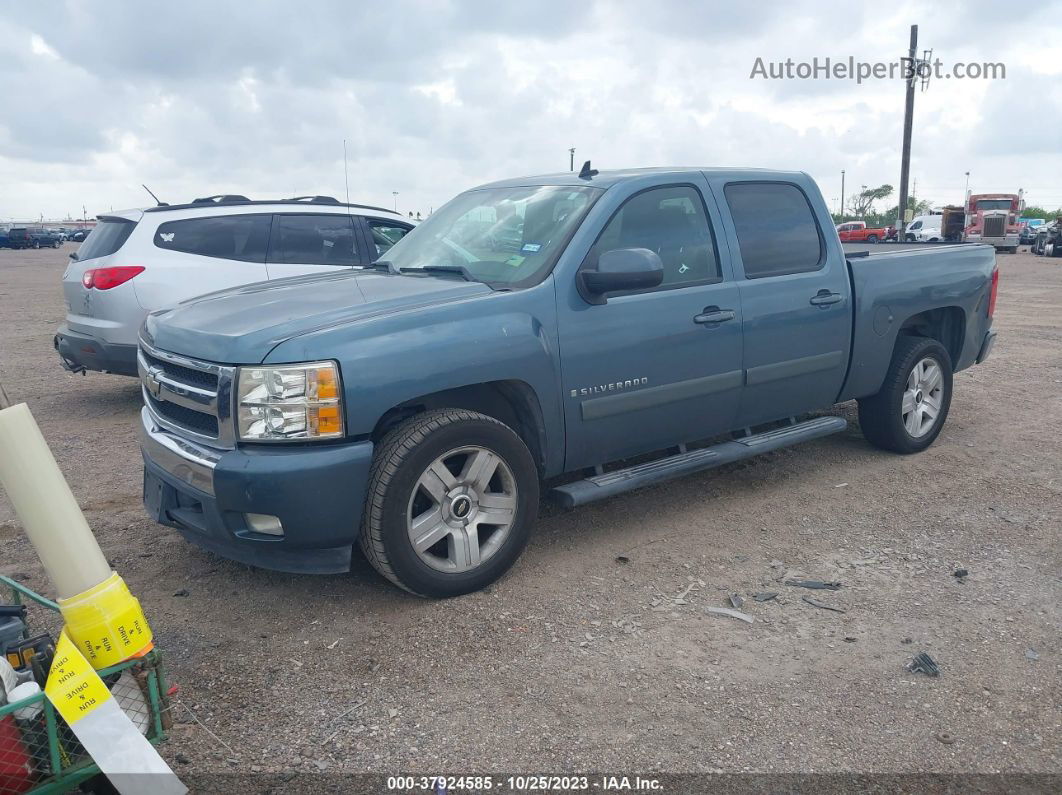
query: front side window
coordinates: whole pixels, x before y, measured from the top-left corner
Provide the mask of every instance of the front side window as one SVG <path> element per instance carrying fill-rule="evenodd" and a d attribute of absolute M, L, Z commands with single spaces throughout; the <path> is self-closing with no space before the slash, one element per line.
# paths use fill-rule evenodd
<path fill-rule="evenodd" d="M 311 215 L 307 214 L 278 214 L 274 218 L 269 248 L 268 261 L 272 263 L 350 266 L 356 262 L 353 222 L 350 216 L 338 214 Z"/>
<path fill-rule="evenodd" d="M 375 257 L 380 257 L 388 251 L 411 230 L 409 226 L 395 224 L 390 222 L 368 219 L 368 223 L 371 237 L 375 252 Z"/>
<path fill-rule="evenodd" d="M 432 267 L 462 271 L 473 279 L 502 287 L 519 287 L 537 283 L 548 273 L 590 207 L 602 191 L 593 187 L 523 186 L 472 190 L 457 196 L 409 232 L 388 251 L 386 260 L 402 271 L 411 272 Z"/>
<path fill-rule="evenodd" d="M 271 215 L 241 214 L 237 215 L 179 220 L 160 224 L 154 236 L 154 244 L 161 249 L 204 256 L 260 263 L 264 263 L 271 222 Z"/>
<path fill-rule="evenodd" d="M 908 228 L 911 230 L 917 230 L 922 228 L 922 221 L 918 221 L 914 223 Z"/>
<path fill-rule="evenodd" d="M 783 183 L 731 183 L 725 187 L 724 192 L 736 230 L 746 278 L 750 279 L 820 270 L 823 254 L 822 242 L 812 209 L 804 193 L 794 185 Z"/>
<path fill-rule="evenodd" d="M 596 261 L 603 253 L 615 249 L 644 248 L 659 254 L 664 270 L 662 287 L 677 286 L 689 283 L 702 283 L 721 280 L 721 273 L 703 203 L 695 188 L 688 186 L 674 186 L 648 190 L 630 197 L 612 217 L 592 249 L 591 258 Z"/>

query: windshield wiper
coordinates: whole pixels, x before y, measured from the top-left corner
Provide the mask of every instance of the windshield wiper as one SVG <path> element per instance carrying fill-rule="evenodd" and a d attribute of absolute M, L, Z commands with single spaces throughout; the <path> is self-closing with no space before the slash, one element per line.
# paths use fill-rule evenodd
<path fill-rule="evenodd" d="M 390 261 L 386 260 L 377 260 L 367 265 L 359 266 L 368 269 L 381 270 L 393 274 L 398 275 L 402 272 Z"/>
<path fill-rule="evenodd" d="M 422 271 L 432 273 L 452 273 L 462 276 L 464 280 L 471 282 L 479 282 L 464 265 L 427 265 L 420 267 L 407 269 L 403 272 L 409 272 Z"/>

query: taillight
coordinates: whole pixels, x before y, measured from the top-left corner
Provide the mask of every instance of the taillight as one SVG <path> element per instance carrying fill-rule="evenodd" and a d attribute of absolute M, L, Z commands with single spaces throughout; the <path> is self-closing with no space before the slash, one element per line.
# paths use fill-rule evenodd
<path fill-rule="evenodd" d="M 989 301 L 988 304 L 988 318 L 992 320 L 994 313 L 996 302 L 998 289 L 999 275 L 998 267 L 992 272 Z"/>
<path fill-rule="evenodd" d="M 82 277 L 82 284 L 87 289 L 95 288 L 101 290 L 112 289 L 130 280 L 145 270 L 144 266 L 116 266 L 86 270 Z"/>

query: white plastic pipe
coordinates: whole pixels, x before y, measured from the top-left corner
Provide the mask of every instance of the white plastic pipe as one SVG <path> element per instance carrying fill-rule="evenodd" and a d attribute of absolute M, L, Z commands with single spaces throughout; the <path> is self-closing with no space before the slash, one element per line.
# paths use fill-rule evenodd
<path fill-rule="evenodd" d="M 99 584 L 111 575 L 111 570 L 27 405 L 23 403 L 0 410 L 0 480 L 60 599 L 73 597 Z"/>

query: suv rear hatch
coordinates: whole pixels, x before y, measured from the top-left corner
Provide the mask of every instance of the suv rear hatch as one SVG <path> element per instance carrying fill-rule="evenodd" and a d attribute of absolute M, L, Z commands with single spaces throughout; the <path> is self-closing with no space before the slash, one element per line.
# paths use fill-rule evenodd
<path fill-rule="evenodd" d="M 86 287 L 84 281 L 86 272 L 114 265 L 132 264 L 113 261 L 143 214 L 139 209 L 114 215 L 100 216 L 97 225 L 87 237 L 71 260 L 63 276 L 63 288 L 68 310 L 67 323 L 72 330 L 95 335 L 100 327 L 99 321 L 122 321 L 125 317 L 110 317 L 109 309 L 117 309 L 112 296 L 103 297 L 104 293 Z M 136 306 L 136 300 L 130 285 L 130 294 L 121 302 L 123 306 L 130 301 Z M 135 329 L 134 336 L 130 342 L 135 342 Z"/>

